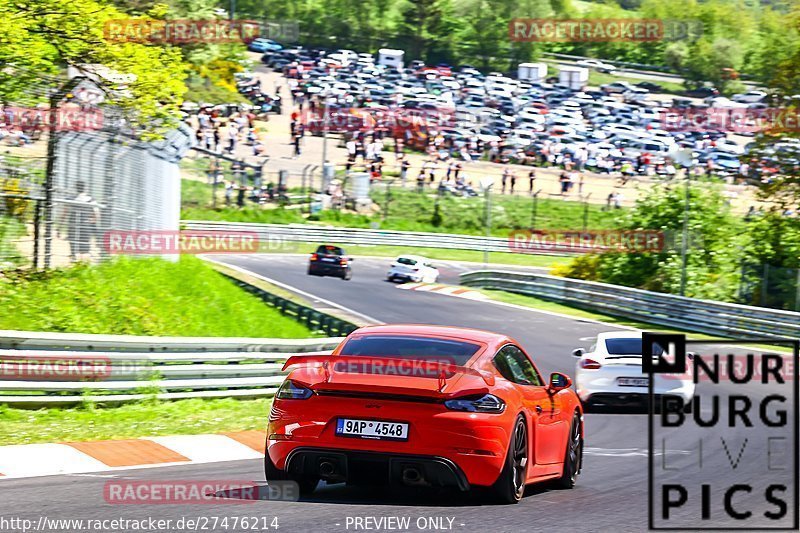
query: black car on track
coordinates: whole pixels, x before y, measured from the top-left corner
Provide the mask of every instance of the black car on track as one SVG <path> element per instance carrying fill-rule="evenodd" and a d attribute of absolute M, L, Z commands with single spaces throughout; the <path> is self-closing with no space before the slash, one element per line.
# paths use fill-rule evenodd
<path fill-rule="evenodd" d="M 351 266 L 352 258 L 348 257 L 343 249 L 334 245 L 320 245 L 315 252 L 310 255 L 308 270 L 308 275 L 339 277 L 344 280 L 350 280 L 352 275 Z"/>

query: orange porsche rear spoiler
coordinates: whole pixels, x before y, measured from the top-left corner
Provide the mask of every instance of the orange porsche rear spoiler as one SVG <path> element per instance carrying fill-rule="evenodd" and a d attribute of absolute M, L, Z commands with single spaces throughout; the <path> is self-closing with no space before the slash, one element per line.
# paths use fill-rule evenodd
<path fill-rule="evenodd" d="M 466 367 L 447 362 L 444 358 L 427 360 L 376 356 L 348 356 L 325 354 L 292 355 L 284 364 L 283 370 L 299 367 L 321 367 L 325 373 L 326 381 L 329 381 L 333 372 L 372 374 L 398 376 L 438 378 L 441 382 L 458 374 L 478 376 L 489 386 L 494 386 L 496 377 L 490 372 Z"/>

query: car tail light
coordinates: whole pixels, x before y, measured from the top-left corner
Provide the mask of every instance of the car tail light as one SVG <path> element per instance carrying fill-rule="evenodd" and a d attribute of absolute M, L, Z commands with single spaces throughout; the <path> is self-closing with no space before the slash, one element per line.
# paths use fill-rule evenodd
<path fill-rule="evenodd" d="M 314 261 L 318 260 L 318 255 L 316 253 L 312 253 L 310 257 L 311 262 L 312 261 Z"/>
<path fill-rule="evenodd" d="M 310 389 L 296 384 L 290 380 L 285 380 L 276 393 L 276 398 L 281 399 L 295 399 L 302 400 L 307 399 L 313 395 L 313 391 Z"/>
<path fill-rule="evenodd" d="M 506 405 L 503 400 L 491 394 L 483 395 L 472 395 L 445 401 L 444 404 L 449 410 L 488 413 L 502 413 Z"/>
<path fill-rule="evenodd" d="M 342 259 L 341 261 L 340 259 L 340 264 L 343 265 L 347 265 L 347 260 Z"/>
<path fill-rule="evenodd" d="M 597 369 L 601 368 L 602 365 L 598 362 L 594 360 L 590 359 L 585 359 L 580 361 L 579 366 L 584 369 Z"/>

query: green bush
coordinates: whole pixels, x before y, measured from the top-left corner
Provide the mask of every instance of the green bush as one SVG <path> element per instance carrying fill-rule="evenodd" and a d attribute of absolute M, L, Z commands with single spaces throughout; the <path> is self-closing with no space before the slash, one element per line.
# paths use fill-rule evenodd
<path fill-rule="evenodd" d="M 657 230 L 663 232 L 665 239 L 663 250 L 659 252 L 635 253 L 612 252 L 590 257 L 579 257 L 557 271 L 560 275 L 588 279 L 660 292 L 679 293 L 682 273 L 681 245 L 685 198 L 684 187 L 657 186 L 639 199 L 635 207 L 621 217 L 618 230 Z M 731 301 L 736 297 L 741 252 L 746 241 L 743 221 L 733 216 L 718 186 L 708 182 L 705 187 L 693 186 L 690 191 L 689 232 L 686 296 Z"/>

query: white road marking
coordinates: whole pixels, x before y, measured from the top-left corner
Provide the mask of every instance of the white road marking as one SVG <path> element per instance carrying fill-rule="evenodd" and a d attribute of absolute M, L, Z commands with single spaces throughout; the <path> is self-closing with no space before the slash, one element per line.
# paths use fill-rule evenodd
<path fill-rule="evenodd" d="M 259 453 L 251 448 L 242 444 L 231 438 L 223 435 L 182 435 L 178 436 L 149 437 L 142 440 L 150 440 L 178 453 L 194 462 L 211 462 L 223 460 L 227 461 L 245 459 L 255 459 L 263 457 L 263 454 Z"/>
<path fill-rule="evenodd" d="M 68 477 L 78 477 L 101 478 L 117 478 L 121 476 L 114 474 L 104 474 L 82 473 L 73 473 L 71 474 L 67 474 Z"/>
<path fill-rule="evenodd" d="M 266 282 L 295 293 L 314 301 L 320 302 L 359 317 L 374 324 L 382 324 L 383 322 L 374 318 L 339 304 L 304 291 L 295 287 L 261 275 L 241 267 L 236 266 L 209 258 L 206 256 L 200 256 L 204 260 L 230 268 L 243 274 L 249 275 Z"/>
<path fill-rule="evenodd" d="M 3 446 L 0 455 L 0 470 L 7 478 L 24 476 L 24 477 L 55 474 L 63 474 L 106 470 L 108 468 L 105 464 L 70 446 L 63 444 L 28 444 L 26 445 L 17 445 Z"/>
<path fill-rule="evenodd" d="M 592 456 L 615 457 L 647 457 L 649 452 L 647 449 L 633 448 L 613 449 L 586 447 L 584 450 L 584 454 Z M 683 450 L 666 450 L 666 455 L 688 455 L 692 453 L 691 451 Z M 653 454 L 655 456 L 660 456 L 664 454 L 664 452 L 654 449 Z"/>

